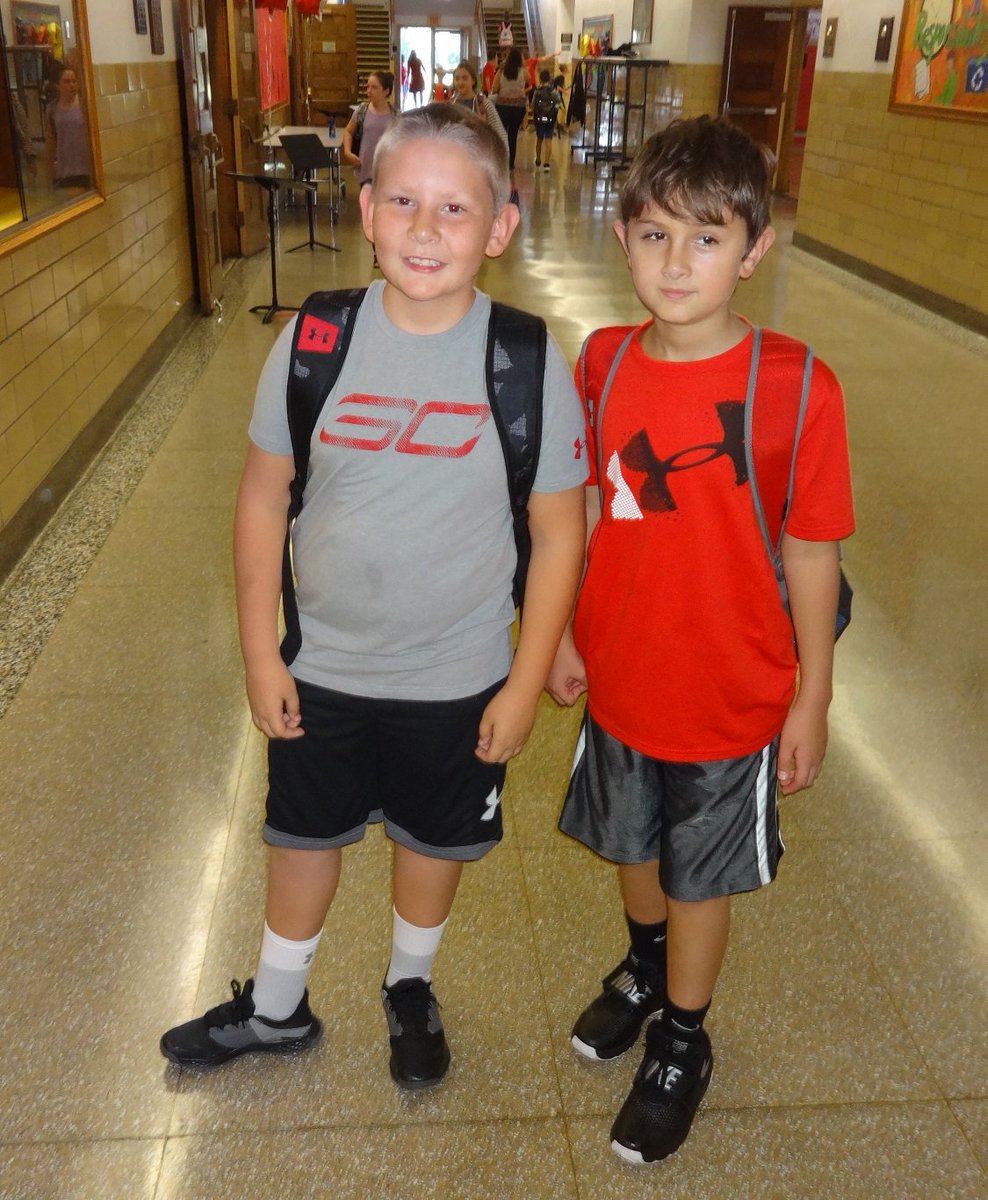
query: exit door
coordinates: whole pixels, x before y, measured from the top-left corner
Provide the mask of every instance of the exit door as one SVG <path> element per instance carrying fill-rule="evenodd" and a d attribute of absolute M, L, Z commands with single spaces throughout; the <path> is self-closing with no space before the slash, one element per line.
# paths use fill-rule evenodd
<path fill-rule="evenodd" d="M 758 141 L 768 146 L 779 159 L 789 100 L 788 85 L 796 14 L 791 9 L 733 7 L 729 8 L 719 111 Z"/>

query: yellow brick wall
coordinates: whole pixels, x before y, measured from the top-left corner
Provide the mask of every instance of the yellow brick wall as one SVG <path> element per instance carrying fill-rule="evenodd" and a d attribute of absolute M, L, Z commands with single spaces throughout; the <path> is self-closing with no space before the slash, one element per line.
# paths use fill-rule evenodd
<path fill-rule="evenodd" d="M 675 63 L 654 73 L 650 86 L 649 108 L 646 117 L 646 135 L 664 128 L 674 119 L 695 117 L 707 113 L 713 115 L 717 114 L 721 74 L 721 65 Z"/>
<path fill-rule="evenodd" d="M 888 113 L 889 79 L 887 75 L 816 72 L 796 222 L 797 235 L 802 235 L 978 313 L 988 313 L 988 125 Z"/>
<path fill-rule="evenodd" d="M 193 292 L 176 62 L 95 65 L 96 108 L 104 167 L 106 203 L 0 258 L 0 529 L 5 527 Z"/>

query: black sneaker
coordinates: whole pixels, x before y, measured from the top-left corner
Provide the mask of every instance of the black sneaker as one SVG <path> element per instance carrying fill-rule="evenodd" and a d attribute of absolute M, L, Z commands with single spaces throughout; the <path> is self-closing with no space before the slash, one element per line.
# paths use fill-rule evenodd
<path fill-rule="evenodd" d="M 391 1051 L 390 1072 L 395 1083 L 406 1089 L 425 1088 L 439 1083 L 448 1070 L 451 1058 L 439 1013 L 439 1007 L 430 983 L 421 978 L 410 978 L 382 988 L 382 1000 L 389 1027 Z"/>
<path fill-rule="evenodd" d="M 686 1139 L 696 1112 L 710 1082 L 713 1060 L 710 1039 L 703 1029 L 694 1041 L 686 1042 L 669 1033 L 656 1022 L 647 1030 L 645 1056 L 626 1099 L 611 1129 L 611 1147 L 620 1158 L 632 1164 L 650 1163 L 663 1159 L 677 1150 Z"/>
<path fill-rule="evenodd" d="M 603 991 L 582 1013 L 573 1027 L 571 1041 L 573 1048 L 586 1057 L 602 1061 L 619 1057 L 634 1045 L 646 1020 L 661 1010 L 664 992 L 664 982 L 658 969 L 650 969 L 629 951 L 628 955 L 602 982 Z"/>
<path fill-rule="evenodd" d="M 160 1043 L 161 1053 L 178 1066 L 214 1067 L 246 1052 L 289 1053 L 307 1048 L 316 1042 L 322 1033 L 322 1024 L 309 1010 L 307 990 L 296 1011 L 283 1022 L 256 1016 L 252 996 L 254 981 L 249 978 L 242 990 L 238 981 L 232 980 L 233 1000 L 207 1011 L 204 1016 L 171 1029 L 162 1036 Z"/>

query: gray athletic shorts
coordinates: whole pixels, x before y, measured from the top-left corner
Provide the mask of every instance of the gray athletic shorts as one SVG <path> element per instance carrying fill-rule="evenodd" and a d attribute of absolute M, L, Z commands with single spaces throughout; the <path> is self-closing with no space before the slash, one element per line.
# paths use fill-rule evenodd
<path fill-rule="evenodd" d="M 665 894 L 679 901 L 698 901 L 756 889 L 774 880 L 784 848 L 779 831 L 776 798 L 777 739 L 757 753 L 742 758 L 691 763 L 669 762 L 650 757 L 628 747 L 602 729 L 587 713 L 578 740 L 568 792 L 558 827 L 614 864 L 635 864 L 658 860 L 660 884 Z"/>

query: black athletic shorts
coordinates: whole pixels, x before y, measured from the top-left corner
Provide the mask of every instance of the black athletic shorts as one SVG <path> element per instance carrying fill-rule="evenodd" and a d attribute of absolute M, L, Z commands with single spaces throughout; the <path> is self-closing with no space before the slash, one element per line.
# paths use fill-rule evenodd
<path fill-rule="evenodd" d="M 490 699 L 503 686 L 500 682 L 477 695 L 446 701 L 403 701 L 350 696 L 297 680 L 304 737 L 268 741 L 269 787 L 263 839 L 273 846 L 319 850 L 339 847 L 361 840 L 369 823 L 383 821 L 387 835 L 394 841 L 429 857 L 466 861 L 480 858 L 502 839 L 501 798 L 506 766 L 481 762 L 475 755 L 480 719 Z"/>
<path fill-rule="evenodd" d="M 679 901 L 699 901 L 756 889 L 774 880 L 784 848 L 778 826 L 776 775 L 778 739 L 754 754 L 735 759 L 688 763 L 657 760 L 630 748 L 601 728 L 587 713 L 581 728 L 569 788 L 558 827 L 613 863 L 634 864 L 659 860 L 659 881 L 665 894 Z"/>

